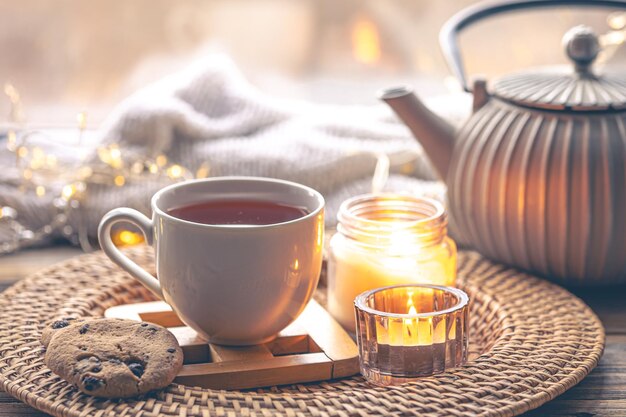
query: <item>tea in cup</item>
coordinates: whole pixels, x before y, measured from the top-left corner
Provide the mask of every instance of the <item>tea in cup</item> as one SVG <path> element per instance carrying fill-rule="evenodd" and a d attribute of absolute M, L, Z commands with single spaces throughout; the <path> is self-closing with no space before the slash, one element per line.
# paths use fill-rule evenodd
<path fill-rule="evenodd" d="M 321 270 L 324 226 L 324 200 L 319 192 L 300 184 L 274 179 L 250 177 L 217 177 L 175 184 L 158 191 L 151 199 L 152 219 L 131 208 L 117 208 L 106 214 L 100 223 L 98 237 L 103 250 L 108 257 L 171 306 L 182 321 L 212 343 L 231 345 L 246 345 L 263 343 L 272 339 L 301 313 L 315 291 Z M 155 251 L 157 278 L 150 274 L 124 255 L 111 241 L 111 228 L 119 222 L 131 223 L 139 228 Z"/>

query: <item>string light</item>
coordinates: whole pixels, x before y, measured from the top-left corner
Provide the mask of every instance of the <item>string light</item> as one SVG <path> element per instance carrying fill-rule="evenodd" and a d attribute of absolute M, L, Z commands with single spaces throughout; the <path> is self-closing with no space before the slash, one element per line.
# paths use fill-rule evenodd
<path fill-rule="evenodd" d="M 116 175 L 114 179 L 114 184 L 119 187 L 123 186 L 125 183 L 126 182 L 124 176 L 120 175 Z"/>
<path fill-rule="evenodd" d="M 63 187 L 62 192 L 62 197 L 66 200 L 70 200 L 74 194 L 75 194 L 76 190 L 75 186 L 72 184 L 68 184 Z"/>
<path fill-rule="evenodd" d="M 182 177 L 183 173 L 183 169 L 181 166 L 177 165 L 173 165 L 167 169 L 167 174 L 170 178 L 175 179 Z"/>
<path fill-rule="evenodd" d="M 17 144 L 17 140 L 15 132 L 11 130 L 7 134 L 7 149 L 12 152 L 16 151 Z"/>
<path fill-rule="evenodd" d="M 122 187 L 132 182 L 145 181 L 154 181 L 155 177 L 175 181 L 181 181 L 186 179 L 207 177 L 211 171 L 208 163 L 204 163 L 197 168 L 194 175 L 188 168 L 169 161 L 166 155 L 158 155 L 152 160 L 148 158 L 135 160 L 125 155 L 117 142 L 96 148 L 98 159 L 103 165 L 93 164 L 80 166 L 71 170 L 72 175 L 67 175 L 68 167 L 64 167 L 53 153 L 47 153 L 42 147 L 29 145 L 28 136 L 37 134 L 39 139 L 49 139 L 44 132 L 30 131 L 23 126 L 24 120 L 19 92 L 12 84 L 6 83 L 3 90 L 11 104 L 9 118 L 12 128 L 7 131 L 7 150 L 15 154 L 17 168 L 22 182 L 16 186 L 20 192 L 39 198 L 49 198 L 52 203 L 50 208 L 53 212 L 49 223 L 36 230 L 31 230 L 20 221 L 18 212 L 10 206 L 0 206 L 0 224 L 7 226 L 15 235 L 11 241 L 0 243 L 0 254 L 14 251 L 42 241 L 56 232 L 66 236 L 87 251 L 91 250 L 85 221 L 81 203 L 89 191 L 90 185 L 104 184 Z M 114 241 L 121 245 L 134 245 L 144 241 L 143 235 L 127 230 L 120 230 L 113 233 Z M 76 117 L 80 145 L 88 118 L 87 112 L 81 112 Z M 70 218 L 77 219 L 78 229 L 68 223 Z M 62 186 L 57 183 L 67 177 L 68 182 Z"/>
<path fill-rule="evenodd" d="M 167 163 L 167 157 L 164 155 L 161 155 L 157 156 L 155 161 L 157 166 L 158 167 L 162 167 L 166 165 Z"/>

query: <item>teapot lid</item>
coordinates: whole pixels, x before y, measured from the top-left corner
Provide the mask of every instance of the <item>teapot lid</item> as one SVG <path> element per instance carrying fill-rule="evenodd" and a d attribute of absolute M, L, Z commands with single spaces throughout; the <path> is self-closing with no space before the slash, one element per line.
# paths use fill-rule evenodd
<path fill-rule="evenodd" d="M 545 69 L 536 71 L 519 73 L 507 76 L 495 82 L 494 87 L 494 95 L 517 104 L 542 109 L 584 111 L 619 110 L 626 109 L 626 73 L 622 76 L 610 75 L 596 75 L 591 70 L 591 65 L 599 53 L 600 49 L 598 38 L 589 27 L 581 25 L 573 28 L 564 35 L 563 42 L 567 54 L 574 64 L 574 71 L 562 71 Z"/>

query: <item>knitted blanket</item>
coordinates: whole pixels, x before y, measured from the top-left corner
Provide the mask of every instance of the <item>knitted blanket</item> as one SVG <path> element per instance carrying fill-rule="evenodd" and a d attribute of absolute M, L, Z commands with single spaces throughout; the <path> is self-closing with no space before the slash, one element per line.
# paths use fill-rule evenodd
<path fill-rule="evenodd" d="M 391 191 L 433 196 L 442 200 L 446 187 L 438 183 L 422 150 L 403 124 L 399 123 L 386 106 L 346 106 L 324 105 L 270 97 L 258 91 L 247 82 L 230 60 L 220 56 L 214 56 L 137 92 L 119 105 L 100 129 L 81 163 L 97 168 L 104 166 L 96 148 L 117 143 L 125 165 L 131 165 L 135 161 L 164 155 L 169 163 L 175 163 L 194 173 L 200 168 L 210 176 L 241 175 L 272 177 L 296 181 L 319 190 L 327 200 L 327 227 L 335 224 L 337 210 L 342 201 L 351 196 L 372 191 L 372 179 L 377 165 L 384 170 L 374 185 L 377 191 Z M 149 215 L 149 202 L 151 194 L 173 180 L 163 176 L 135 181 L 131 178 L 121 187 L 113 184 L 89 183 L 79 209 L 70 211 L 65 235 L 75 233 L 81 226 L 89 236 L 95 236 L 99 219 L 110 209 L 122 206 L 133 207 Z M 51 223 L 55 210 L 46 210 L 51 206 L 61 184 L 49 184 L 49 198 L 38 198 L 21 192 L 16 188 L 15 173 L 0 174 L 0 205 L 9 205 L 17 209 L 22 223 L 34 228 Z M 451 114 L 449 103 L 440 102 L 438 107 L 447 109 L 447 117 L 459 121 L 465 114 L 462 108 Z M 76 167 L 78 157 L 71 152 L 66 152 L 58 158 L 69 167 Z M 0 228 L 0 243 L 11 239 L 14 231 Z M 0 153 L 0 162 L 4 163 L 13 156 L 3 149 Z M 60 231 L 53 231 L 52 236 L 61 235 Z"/>

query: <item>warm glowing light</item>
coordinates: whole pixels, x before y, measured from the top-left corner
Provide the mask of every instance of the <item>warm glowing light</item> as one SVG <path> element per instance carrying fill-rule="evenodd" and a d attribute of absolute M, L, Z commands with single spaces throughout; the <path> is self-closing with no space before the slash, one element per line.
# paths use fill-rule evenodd
<path fill-rule="evenodd" d="M 24 179 L 28 180 L 32 179 L 33 174 L 31 170 L 27 169 L 24 169 L 22 173 Z"/>
<path fill-rule="evenodd" d="M 368 64 L 372 64 L 377 62 L 380 60 L 381 54 L 380 39 L 378 30 L 376 26 L 371 20 L 362 17 L 355 22 L 352 31 L 352 41 L 354 57 L 359 61 Z"/>
<path fill-rule="evenodd" d="M 153 174 L 156 174 L 158 171 L 158 166 L 155 164 L 150 164 L 149 168 L 149 172 Z"/>
<path fill-rule="evenodd" d="M 100 160 L 103 162 L 108 164 L 110 160 L 110 154 L 107 148 L 103 147 L 98 147 L 97 149 L 97 153 Z"/>
<path fill-rule="evenodd" d="M 17 140 L 16 133 L 13 131 L 9 131 L 7 134 L 7 149 L 12 152 L 16 150 L 17 144 Z"/>
<path fill-rule="evenodd" d="M 17 149 L 17 153 L 20 158 L 23 158 L 27 156 L 28 154 L 29 153 L 27 148 L 23 146 L 22 146 Z"/>
<path fill-rule="evenodd" d="M 170 166 L 167 170 L 167 175 L 171 178 L 175 179 L 176 178 L 180 178 L 183 174 L 183 168 L 179 165 L 174 165 Z"/>
<path fill-rule="evenodd" d="M 414 171 L 414 164 L 411 162 L 407 162 L 400 167 L 400 171 L 402 174 L 409 175 L 413 173 Z"/>
<path fill-rule="evenodd" d="M 328 302 L 329 310 L 342 325 L 350 330 L 354 329 L 354 299 L 362 292 L 386 286 L 418 283 L 449 286 L 454 285 L 456 274 L 456 250 L 453 242 L 444 235 L 445 229 L 432 228 L 432 224 L 427 222 L 422 226 L 412 222 L 413 218 L 407 218 L 407 214 L 423 209 L 421 204 L 429 204 L 429 209 L 436 210 L 437 206 L 429 201 L 400 195 L 386 198 L 377 195 L 364 199 L 372 209 L 363 209 L 361 204 L 355 209 L 349 205 L 343 208 L 342 212 L 355 216 L 341 219 L 337 232 L 328 243 L 331 252 L 330 265 Z M 398 328 L 390 332 L 398 338 L 400 345 L 405 343 L 401 340 L 406 334 L 403 321 L 398 321 Z M 354 218 L 371 220 L 376 219 L 379 224 L 375 227 L 368 225 L 364 226 Z M 424 232 L 442 233 L 440 244 L 429 241 L 434 236 Z M 415 319 L 405 324 L 421 329 L 423 319 Z M 412 304 L 407 304 L 407 298 L 403 298 L 401 308 L 403 312 L 409 312 Z M 360 232 L 351 235 L 343 234 L 347 227 Z M 416 311 L 420 311 L 419 298 L 414 298 L 410 301 L 415 303 Z M 416 221 L 422 220 L 422 215 L 414 215 Z"/>
<path fill-rule="evenodd" d="M 9 98 L 12 103 L 16 103 L 20 101 L 20 97 L 19 93 L 15 87 L 11 84 L 9 83 L 5 83 L 4 88 L 4 92 Z"/>
<path fill-rule="evenodd" d="M 210 171 L 210 167 L 208 163 L 204 163 L 197 169 L 196 174 L 196 178 L 207 178 L 209 175 Z"/>
<path fill-rule="evenodd" d="M 121 152 L 117 146 L 112 145 L 109 152 L 111 160 L 110 161 L 109 165 L 113 167 L 114 169 L 118 169 L 121 168 L 122 164 L 121 157 Z"/>
<path fill-rule="evenodd" d="M 413 300 L 413 292 L 408 290 L 407 295 L 407 300 L 408 314 L 414 315 L 417 314 L 416 308 L 415 308 Z M 407 321 L 411 323 L 413 319 L 405 319 L 405 324 Z"/>
<path fill-rule="evenodd" d="M 121 231 L 114 233 L 112 237 L 113 242 L 118 246 L 127 246 L 136 245 L 141 243 L 145 240 L 142 234 L 137 233 L 126 230 L 121 230 Z"/>
<path fill-rule="evenodd" d="M 57 159 L 55 155 L 46 155 L 46 164 L 49 168 L 53 168 L 56 167 L 57 163 Z"/>
<path fill-rule="evenodd" d="M 78 128 L 82 130 L 85 129 L 87 121 L 87 113 L 83 111 L 84 112 L 80 112 L 77 114 L 77 118 Z"/>
<path fill-rule="evenodd" d="M 601 36 L 601 43 L 603 46 L 618 45 L 623 44 L 626 39 L 626 34 L 622 31 L 616 31 L 612 32 L 609 32 Z"/>
<path fill-rule="evenodd" d="M 122 167 L 121 152 L 116 144 L 111 144 L 108 148 L 104 147 L 99 147 L 97 150 L 98 156 L 100 160 L 115 169 L 119 169 Z"/>
<path fill-rule="evenodd" d="M 134 174 L 138 175 L 142 173 L 144 168 L 144 164 L 138 161 L 136 162 L 134 162 L 131 167 L 131 172 Z"/>
<path fill-rule="evenodd" d="M 32 151 L 32 158 L 30 162 L 30 164 L 31 168 L 35 169 L 39 169 L 40 168 L 44 165 L 46 160 L 44 151 L 40 148 L 39 147 L 35 147 Z"/>
<path fill-rule="evenodd" d="M 119 175 L 114 178 L 114 183 L 115 185 L 120 187 L 124 185 L 126 181 L 124 177 L 125 176 Z"/>
<path fill-rule="evenodd" d="M 158 155 L 155 160 L 156 164 L 158 167 L 162 167 L 166 165 L 167 161 L 167 157 L 164 155 Z"/>
<path fill-rule="evenodd" d="M 620 30 L 625 28 L 626 26 L 626 13 L 620 12 L 616 12 L 610 14 L 607 19 L 607 22 L 610 28 L 614 30 Z"/>
<path fill-rule="evenodd" d="M 76 187 L 72 184 L 67 184 L 69 185 L 65 185 L 62 190 L 62 196 L 67 200 L 68 200 L 74 195 L 76 191 Z"/>
<path fill-rule="evenodd" d="M 46 192 L 46 190 L 44 186 L 43 186 L 40 185 L 35 188 L 36 195 L 40 197 L 44 196 Z"/>

